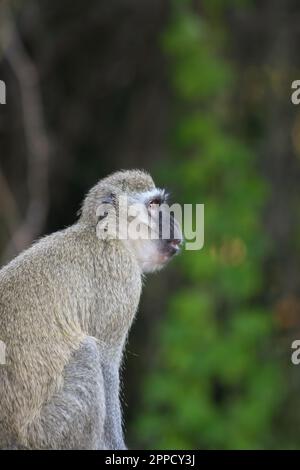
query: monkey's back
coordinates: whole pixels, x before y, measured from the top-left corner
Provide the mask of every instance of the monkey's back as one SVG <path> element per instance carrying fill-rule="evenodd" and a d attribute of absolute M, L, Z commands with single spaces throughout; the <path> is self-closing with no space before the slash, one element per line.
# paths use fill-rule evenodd
<path fill-rule="evenodd" d="M 6 346 L 6 366 L 0 366 L 0 399 L 1 405 L 0 428 L 0 448 L 25 433 L 27 428 L 40 412 L 42 405 L 49 400 L 62 384 L 63 378 L 63 371 L 72 354 L 87 335 L 94 336 L 109 349 L 117 351 L 122 346 L 138 305 L 141 287 L 140 273 L 128 253 L 120 243 L 99 241 L 95 235 L 78 224 L 66 230 L 57 233 L 43 239 L 18 257 L 0 271 L 0 339 Z M 124 277 L 124 266 L 127 273 Z"/>

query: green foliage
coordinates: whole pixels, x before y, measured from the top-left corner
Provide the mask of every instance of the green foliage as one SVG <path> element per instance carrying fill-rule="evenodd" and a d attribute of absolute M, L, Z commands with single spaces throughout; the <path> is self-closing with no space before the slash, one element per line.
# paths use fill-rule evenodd
<path fill-rule="evenodd" d="M 144 384 L 144 407 L 136 424 L 136 432 L 142 446 L 157 448 L 263 448 L 269 445 L 270 428 L 278 403 L 280 375 L 271 358 L 273 325 L 271 315 L 258 302 L 262 289 L 262 261 L 267 245 L 261 229 L 261 211 L 267 192 L 256 170 L 255 158 L 246 146 L 225 127 L 225 119 L 229 120 L 234 111 L 228 109 L 228 88 L 234 86 L 234 70 L 230 63 L 219 57 L 214 39 L 218 34 L 212 33 L 208 24 L 191 10 L 190 2 L 175 2 L 173 19 L 164 40 L 164 47 L 171 60 L 171 78 L 175 93 L 176 120 L 171 145 L 172 151 L 171 162 L 161 170 L 163 178 L 178 182 L 183 202 L 205 203 L 205 246 L 201 252 L 185 251 L 177 263 L 187 286 L 181 289 L 172 300 L 163 325 L 159 325 L 159 347 L 155 364 Z M 212 7 L 222 9 L 226 2 L 214 1 Z"/>

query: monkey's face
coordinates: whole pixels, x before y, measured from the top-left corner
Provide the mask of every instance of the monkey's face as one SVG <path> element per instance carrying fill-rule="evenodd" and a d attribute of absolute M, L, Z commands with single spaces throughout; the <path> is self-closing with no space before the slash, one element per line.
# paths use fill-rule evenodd
<path fill-rule="evenodd" d="M 128 207 L 127 222 L 128 220 L 127 241 L 128 245 L 136 257 L 143 273 L 158 271 L 174 256 L 179 253 L 183 238 L 180 226 L 174 215 L 174 206 L 170 207 L 167 203 L 167 196 L 164 190 L 154 189 L 150 191 L 133 194 L 128 197 Z"/>
<path fill-rule="evenodd" d="M 181 208 L 177 205 L 168 206 L 166 192 L 156 188 L 154 182 L 149 174 L 139 170 L 130 170 L 115 173 L 100 181 L 98 185 L 92 188 L 85 201 L 82 210 L 81 219 L 90 225 L 96 222 L 98 238 L 118 239 L 125 244 L 136 258 L 143 273 L 152 272 L 160 269 L 175 255 L 179 252 L 183 238 L 181 228 L 174 215 L 177 211 L 181 218 Z"/>

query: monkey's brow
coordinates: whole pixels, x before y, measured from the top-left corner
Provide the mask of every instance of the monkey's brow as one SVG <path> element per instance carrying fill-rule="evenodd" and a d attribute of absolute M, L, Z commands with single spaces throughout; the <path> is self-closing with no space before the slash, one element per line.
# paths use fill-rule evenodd
<path fill-rule="evenodd" d="M 152 199 L 157 199 L 161 202 L 159 203 L 163 203 L 167 201 L 168 195 L 164 189 L 161 189 L 157 188 L 157 189 L 144 193 L 145 201 L 149 202 Z"/>

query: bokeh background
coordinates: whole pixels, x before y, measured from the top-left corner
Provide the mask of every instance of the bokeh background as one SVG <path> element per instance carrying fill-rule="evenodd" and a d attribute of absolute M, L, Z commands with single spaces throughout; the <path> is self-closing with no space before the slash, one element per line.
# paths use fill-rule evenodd
<path fill-rule="evenodd" d="M 0 5 L 0 78 L 7 84 L 7 104 L 0 106 L 0 240 L 1 265 L 38 238 L 73 223 L 84 194 L 100 178 L 120 168 L 144 168 L 152 173 L 158 186 L 166 186 L 177 203 L 205 203 L 205 247 L 199 252 L 184 251 L 167 270 L 148 278 L 137 320 L 132 329 L 125 355 L 123 396 L 127 441 L 130 448 L 175 449 L 231 449 L 300 448 L 300 367 L 291 364 L 291 342 L 300 338 L 300 110 L 291 103 L 291 82 L 300 78 L 300 4 L 295 0 L 129 0 L 32 0 L 2 1 Z"/>

